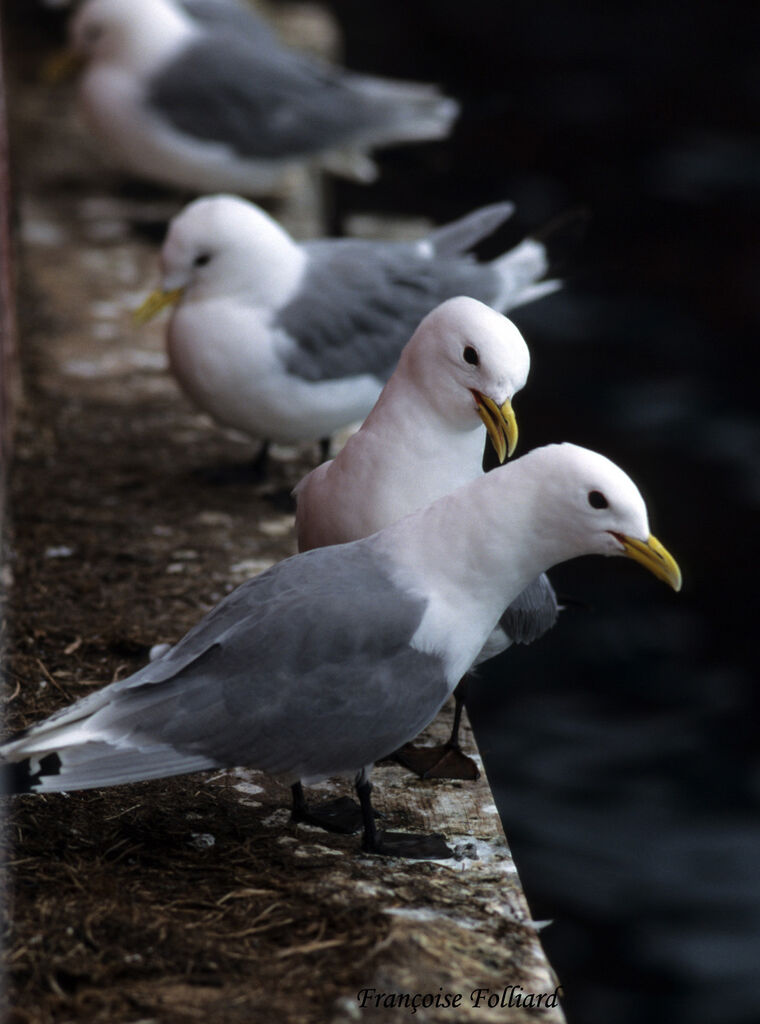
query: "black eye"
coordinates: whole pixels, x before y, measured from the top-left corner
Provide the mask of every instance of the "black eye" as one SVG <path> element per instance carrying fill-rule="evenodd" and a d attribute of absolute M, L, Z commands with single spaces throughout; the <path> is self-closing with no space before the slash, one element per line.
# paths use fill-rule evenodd
<path fill-rule="evenodd" d="M 203 266 L 209 263 L 211 259 L 211 255 L 206 252 L 200 254 L 195 258 L 193 262 L 194 266 L 199 267 Z"/>
<path fill-rule="evenodd" d="M 464 360 L 469 364 L 479 366 L 479 357 L 475 348 L 469 345 L 464 348 L 463 355 Z"/>
<path fill-rule="evenodd" d="M 595 490 L 589 491 L 588 498 L 589 504 L 596 509 L 601 509 L 609 507 L 608 501 L 602 492 Z"/>

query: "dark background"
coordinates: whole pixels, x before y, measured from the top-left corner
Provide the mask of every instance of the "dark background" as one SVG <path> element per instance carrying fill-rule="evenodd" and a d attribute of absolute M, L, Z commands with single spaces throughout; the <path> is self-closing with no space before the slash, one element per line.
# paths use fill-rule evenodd
<path fill-rule="evenodd" d="M 565 291 L 515 315 L 534 352 L 531 381 L 517 401 L 522 451 L 547 441 L 570 440 L 600 450 L 628 469 L 648 499 L 653 530 L 683 566 L 684 590 L 677 596 L 633 565 L 589 558 L 553 572 L 557 588 L 579 600 L 541 644 L 508 652 L 486 671 L 470 710 L 533 915 L 554 920 L 541 936 L 565 989 L 570 1024 L 625 1024 L 629 1021 L 740 1024 L 760 1021 L 760 765 L 758 761 L 758 690 L 753 674 L 760 428 L 756 417 L 760 187 L 758 12 L 726 4 L 561 2 L 557 0 L 332 0 L 346 37 L 346 63 L 361 69 L 438 81 L 465 106 L 451 141 L 384 154 L 380 183 L 370 189 L 339 183 L 334 192 L 335 220 L 354 210 L 394 210 L 447 220 L 485 202 L 510 197 L 518 213 L 488 251 L 494 253 L 565 210 L 582 206 L 592 214 L 586 237 L 564 266 Z"/>

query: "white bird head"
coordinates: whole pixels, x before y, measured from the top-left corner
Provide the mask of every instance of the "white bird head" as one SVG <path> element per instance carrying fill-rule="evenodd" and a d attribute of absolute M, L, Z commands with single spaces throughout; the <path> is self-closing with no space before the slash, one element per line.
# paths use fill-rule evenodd
<path fill-rule="evenodd" d="M 481 302 L 461 295 L 448 300 L 437 307 L 423 319 L 401 356 L 397 373 L 405 376 L 425 397 L 425 401 L 450 423 L 461 429 L 471 429 L 482 419 L 501 461 L 514 450 L 517 440 L 517 424 L 511 405 L 512 398 L 526 383 L 530 366 L 529 350 L 520 332 L 510 320 Z"/>
<path fill-rule="evenodd" d="M 614 463 L 599 453 L 568 443 L 538 448 L 506 468 L 497 470 L 486 478 L 501 477 L 508 492 L 524 488 L 531 498 L 526 505 L 530 537 L 548 550 L 555 549 L 555 557 L 545 568 L 560 561 L 587 554 L 624 555 L 638 562 L 676 590 L 681 587 L 681 573 L 674 559 L 650 533 L 646 506 L 640 491 L 628 475 Z M 509 492 L 503 506 L 509 516 Z M 514 471 L 518 471 L 519 479 L 514 479 Z"/>
<path fill-rule="evenodd" d="M 412 642 L 419 650 L 435 651 L 444 658 L 448 678 L 456 682 L 471 664 L 507 606 L 540 574 L 565 561 L 587 555 L 628 556 L 678 591 L 681 586 L 681 571 L 670 553 L 650 534 L 646 506 L 637 486 L 616 464 L 597 453 L 568 443 L 545 446 L 479 477 L 374 535 L 375 541 L 394 564 L 399 577 L 427 594 L 428 609 Z"/>
<path fill-rule="evenodd" d="M 100 61 L 122 63 L 133 71 L 148 70 L 167 54 L 171 48 L 195 30 L 187 15 L 170 0 L 86 0 L 72 17 L 69 30 L 70 47 L 77 56 L 87 61 Z"/>
<path fill-rule="evenodd" d="M 205 299 L 237 294 L 249 305 L 275 309 L 285 303 L 298 286 L 306 259 L 302 250 L 278 224 L 256 205 L 234 196 L 218 195 L 194 200 L 171 221 L 161 252 L 162 290 L 153 293 L 135 314 L 143 323 L 165 306 L 186 296 L 190 299 Z"/>

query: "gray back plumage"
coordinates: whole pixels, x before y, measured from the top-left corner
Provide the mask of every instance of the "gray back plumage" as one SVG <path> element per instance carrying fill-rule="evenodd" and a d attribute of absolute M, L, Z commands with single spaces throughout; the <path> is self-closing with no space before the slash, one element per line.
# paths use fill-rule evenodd
<path fill-rule="evenodd" d="M 421 251 L 418 243 L 387 243 L 348 239 L 304 242 L 309 261 L 306 274 L 296 297 L 278 314 L 275 324 L 297 339 L 298 349 L 292 353 L 287 369 L 310 382 L 370 373 L 384 383 L 394 370 L 401 351 L 425 315 L 446 299 L 463 293 L 487 303 L 498 293 L 498 277 L 488 264 L 479 264 L 465 255 L 432 260 Z"/>
<path fill-rule="evenodd" d="M 181 7 L 198 23 L 210 29 L 226 28 L 242 33 L 250 40 L 255 38 L 257 42 L 263 45 L 280 45 L 275 34 L 264 20 L 254 13 L 250 6 L 241 4 L 233 0 L 179 0 Z"/>
<path fill-rule="evenodd" d="M 507 636 L 515 643 L 529 644 L 544 635 L 556 622 L 559 612 L 556 594 L 546 574 L 542 574 L 519 594 L 501 617 L 500 624 Z"/>
<path fill-rule="evenodd" d="M 57 788 L 72 789 L 179 773 L 204 767 L 244 765 L 293 777 L 318 777 L 359 770 L 420 732 L 448 696 L 440 658 L 414 650 L 408 645 L 423 615 L 426 601 L 396 587 L 370 541 L 322 549 L 291 558 L 238 588 L 202 619 L 173 649 L 129 678 L 97 692 L 27 731 L 21 756 L 33 755 L 35 734 L 51 742 L 70 725 L 86 720 L 87 742 L 59 747 L 64 770 Z M 12 742 L 4 753 L 14 761 Z"/>
<path fill-rule="evenodd" d="M 423 130 L 411 138 L 439 137 L 446 122 L 438 93 L 426 86 L 408 88 L 346 71 L 281 45 L 269 28 L 251 13 L 219 0 L 185 0 L 185 8 L 203 28 L 203 36 L 192 42 L 147 82 L 146 100 L 150 109 L 174 128 L 197 139 L 228 145 L 239 157 L 273 159 L 313 155 L 331 148 L 407 137 L 409 129 L 423 114 L 442 124 L 428 137 Z"/>
<path fill-rule="evenodd" d="M 342 87 L 339 76 L 329 69 L 284 50 L 275 41 L 262 46 L 224 27 L 187 46 L 178 56 L 148 82 L 147 105 L 175 129 L 200 140 L 225 144 L 241 157 L 277 158 L 317 152 L 350 138 L 357 125 L 372 117 L 365 100 Z"/>

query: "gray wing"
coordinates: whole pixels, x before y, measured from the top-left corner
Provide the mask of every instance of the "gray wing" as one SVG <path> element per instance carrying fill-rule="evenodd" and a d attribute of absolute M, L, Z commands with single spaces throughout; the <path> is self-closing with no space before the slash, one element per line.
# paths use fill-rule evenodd
<path fill-rule="evenodd" d="M 438 111 L 440 96 L 428 87 L 419 85 L 415 98 L 406 96 L 403 87 L 343 71 L 280 45 L 268 29 L 256 20 L 252 32 L 245 28 L 246 12 L 228 10 L 221 19 L 209 17 L 209 5 L 191 6 L 206 32 L 183 50 L 147 83 L 146 102 L 150 109 L 180 131 L 200 140 L 226 144 L 242 157 L 276 158 L 311 154 L 376 136 L 385 129 L 400 130 L 421 110 Z"/>
<path fill-rule="evenodd" d="M 505 201 L 480 208 L 451 223 L 439 227 L 428 235 L 426 241 L 430 243 L 436 256 L 443 257 L 465 252 L 482 239 L 490 235 L 514 213 L 514 203 Z"/>
<path fill-rule="evenodd" d="M 315 381 L 370 374 L 385 382 L 395 368 L 401 351 L 425 315 L 445 300 L 462 293 L 489 303 L 500 289 L 497 273 L 487 264 L 480 264 L 466 256 L 432 259 L 415 243 L 374 242 L 348 239 L 304 242 L 309 261 L 307 271 L 297 296 L 280 311 L 276 323 L 298 342 L 286 365 L 290 372 L 306 380 Z"/>
<path fill-rule="evenodd" d="M 214 766 L 244 765 L 297 777 L 319 777 L 358 770 L 414 736 L 429 722 L 448 695 L 441 661 L 408 646 L 424 611 L 425 602 L 400 590 L 388 577 L 371 544 L 360 543 L 321 549 L 290 559 L 240 587 L 214 609 L 170 651 L 128 679 L 105 688 L 31 730 L 3 751 L 11 760 L 41 756 L 40 751 L 55 752 L 59 766 L 44 788 L 75 789 L 179 773 Z"/>
<path fill-rule="evenodd" d="M 510 605 L 501 617 L 499 624 L 512 642 L 528 644 L 538 639 L 554 626 L 558 617 L 559 609 L 555 592 L 546 574 L 542 574 L 522 592 Z"/>
<path fill-rule="evenodd" d="M 255 38 L 257 42 L 263 45 L 280 46 L 277 38 L 265 21 L 256 15 L 250 7 L 233 0 L 180 0 L 180 6 L 197 22 L 210 28 L 225 27 L 245 34 L 249 40 Z"/>
<path fill-rule="evenodd" d="M 276 158 L 317 152 L 337 143 L 372 116 L 371 105 L 342 85 L 339 75 L 313 61 L 280 47 L 273 38 L 264 46 L 240 33 L 225 29 L 208 34 L 191 44 L 148 82 L 147 103 L 151 110 L 169 122 L 175 129 L 201 140 L 226 144 L 242 157 Z"/>

